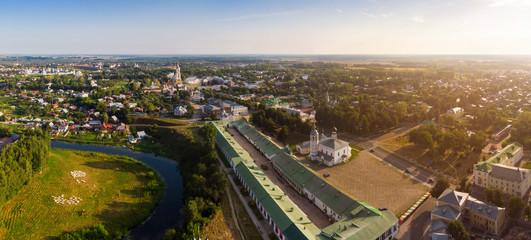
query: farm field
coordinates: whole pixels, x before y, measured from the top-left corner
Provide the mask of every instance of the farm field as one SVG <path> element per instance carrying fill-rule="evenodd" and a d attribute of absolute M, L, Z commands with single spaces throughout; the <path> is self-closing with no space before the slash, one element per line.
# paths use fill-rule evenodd
<path fill-rule="evenodd" d="M 363 201 L 376 208 L 385 207 L 389 209 L 398 217 L 405 212 L 424 194 L 429 190 L 427 186 L 417 182 L 371 156 L 367 151 L 360 151 L 357 157 L 342 165 L 335 166 L 330 168 L 310 163 L 308 160 L 302 161 L 308 164 L 321 176 L 325 173 L 330 173 L 329 177 L 325 178 L 328 182 L 349 194 L 358 200 Z"/>
<path fill-rule="evenodd" d="M 111 233 L 118 231 L 123 233 L 142 222 L 151 212 L 163 195 L 162 183 L 158 176 L 153 170 L 141 163 L 128 158 L 95 153 L 81 152 L 66 150 L 52 149 L 48 166 L 41 173 L 34 176 L 31 182 L 22 189 L 16 196 L 1 207 L 0 214 L 3 224 L 0 225 L 0 239 L 33 239 L 54 238 L 59 236 L 63 233 L 97 225 L 101 223 Z M 69 204 L 65 199 L 78 199 L 77 203 Z M 79 171 L 84 174 L 79 174 L 74 178 L 71 171 Z M 57 199 L 63 199 L 63 204 L 56 203 Z"/>

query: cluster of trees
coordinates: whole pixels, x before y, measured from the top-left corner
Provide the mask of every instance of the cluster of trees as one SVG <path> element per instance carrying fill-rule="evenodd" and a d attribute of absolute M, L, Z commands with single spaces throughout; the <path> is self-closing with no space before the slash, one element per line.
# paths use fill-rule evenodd
<path fill-rule="evenodd" d="M 430 190 L 430 195 L 435 198 L 438 198 L 450 185 L 449 181 L 447 179 L 443 178 L 439 178 L 435 184 Z"/>
<path fill-rule="evenodd" d="M 460 151 L 471 149 L 479 152 L 485 146 L 488 135 L 480 131 L 469 136 L 464 130 L 458 129 L 449 129 L 445 131 L 442 131 L 433 124 L 426 124 L 428 125 L 423 125 L 418 128 L 412 130 L 408 133 L 409 141 L 415 145 L 415 146 L 435 152 L 441 155 L 445 154 L 447 150 Z"/>
<path fill-rule="evenodd" d="M 469 240 L 470 238 L 470 236 L 466 230 L 463 224 L 458 220 L 453 220 L 455 221 L 451 221 L 448 225 L 448 233 L 451 234 L 452 238 L 456 240 Z"/>
<path fill-rule="evenodd" d="M 95 226 L 78 230 L 71 232 L 62 234 L 59 239 L 62 240 L 105 240 L 120 239 L 122 238 L 122 234 L 121 232 L 117 232 L 110 234 L 105 228 L 103 224 L 100 224 Z"/>
<path fill-rule="evenodd" d="M 30 181 L 32 176 L 37 172 L 41 170 L 47 162 L 50 146 L 49 136 L 45 133 L 39 130 L 34 131 L 29 131 L 21 136 L 21 138 L 15 143 L 5 146 L 0 153 L 0 203 L 4 203 L 16 195 L 21 188 Z"/>
<path fill-rule="evenodd" d="M 499 189 L 490 189 L 488 188 L 484 190 L 486 201 L 494 204 L 499 207 L 506 207 L 508 215 L 512 218 L 518 218 L 521 216 L 522 210 L 525 210 L 524 214 L 526 218 L 531 218 L 531 205 L 526 205 L 520 196 L 512 196 L 509 200 L 506 206 L 504 200 L 502 191 Z"/>
<path fill-rule="evenodd" d="M 494 188 L 496 189 L 485 188 L 484 191 L 486 201 L 494 204 L 495 205 L 499 207 L 503 207 L 504 205 L 503 195 L 502 190 Z"/>
<path fill-rule="evenodd" d="M 198 131 L 202 139 L 194 139 L 193 137 L 174 130 L 171 131 L 156 129 L 153 132 L 154 137 L 162 143 L 172 156 L 177 157 L 179 162 L 179 169 L 183 179 L 184 186 L 183 190 L 184 212 L 185 220 L 182 228 L 169 231 L 166 235 L 166 239 L 186 239 L 199 238 L 202 230 L 219 208 L 222 197 L 228 184 L 228 180 L 223 172 L 219 172 L 219 162 L 215 150 L 215 140 L 216 130 L 214 126 L 207 124 Z"/>
<path fill-rule="evenodd" d="M 474 113 L 475 118 L 470 121 L 470 125 L 472 129 L 482 129 L 488 132 L 494 133 L 507 126 L 508 122 L 507 115 L 501 111 L 494 109 L 486 109 L 484 110 L 479 110 Z"/>
<path fill-rule="evenodd" d="M 294 113 L 288 114 L 286 110 L 278 108 L 272 108 L 266 109 L 264 105 L 260 105 L 259 110 L 251 115 L 251 120 L 255 125 L 263 127 L 266 131 L 274 134 L 280 141 L 284 141 L 291 132 L 297 132 L 303 134 L 309 134 L 313 126 L 309 120 L 303 122 L 299 114 Z"/>
<path fill-rule="evenodd" d="M 531 112 L 526 111 L 519 114 L 513 123 L 511 131 L 511 139 L 520 143 L 524 145 L 525 148 L 531 147 Z"/>

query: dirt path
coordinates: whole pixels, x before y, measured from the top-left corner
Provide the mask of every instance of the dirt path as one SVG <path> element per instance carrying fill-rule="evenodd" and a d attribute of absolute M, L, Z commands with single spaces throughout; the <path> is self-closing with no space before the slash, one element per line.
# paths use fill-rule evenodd
<path fill-rule="evenodd" d="M 241 239 L 245 239 L 244 235 L 239 225 L 238 221 L 236 217 L 236 213 L 234 207 L 234 206 L 230 192 L 230 191 L 229 187 L 226 187 L 226 191 L 228 196 L 230 206 L 232 214 L 232 218 L 234 222 L 234 224 L 236 228 L 240 235 Z"/>

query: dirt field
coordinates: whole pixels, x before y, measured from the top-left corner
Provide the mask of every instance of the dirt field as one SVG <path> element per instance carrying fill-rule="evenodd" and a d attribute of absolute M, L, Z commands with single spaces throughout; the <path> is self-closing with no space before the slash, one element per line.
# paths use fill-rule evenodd
<path fill-rule="evenodd" d="M 272 182 L 279 186 L 288 196 L 308 217 L 319 229 L 321 229 L 331 224 L 328 220 L 328 218 L 319 208 L 312 204 L 310 204 L 308 199 L 297 192 L 288 184 L 284 182 L 275 170 L 274 170 L 272 165 L 266 157 L 264 156 L 235 129 L 228 129 L 233 136 L 237 143 L 241 145 L 251 156 L 255 161 L 258 166 L 265 165 L 269 167 L 269 169 L 264 171 L 264 172 Z"/>
<path fill-rule="evenodd" d="M 367 150 L 359 152 L 356 158 L 343 165 L 329 168 L 322 165 L 312 164 L 307 160 L 303 161 L 308 164 L 320 174 L 329 173 L 330 175 L 326 180 L 351 195 L 356 199 L 367 203 L 376 208 L 385 207 L 389 209 L 397 216 L 399 216 L 409 209 L 420 197 L 428 191 L 427 187 L 415 181 L 389 166 L 381 162 L 370 155 Z"/>

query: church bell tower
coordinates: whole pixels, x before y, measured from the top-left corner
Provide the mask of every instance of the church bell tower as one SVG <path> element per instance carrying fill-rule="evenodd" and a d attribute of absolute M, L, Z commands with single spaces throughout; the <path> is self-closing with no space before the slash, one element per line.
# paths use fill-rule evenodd
<path fill-rule="evenodd" d="M 311 160 L 316 160 L 318 149 L 319 138 L 319 134 L 317 130 L 316 131 L 315 121 L 313 127 L 313 128 L 310 134 L 310 156 Z"/>

